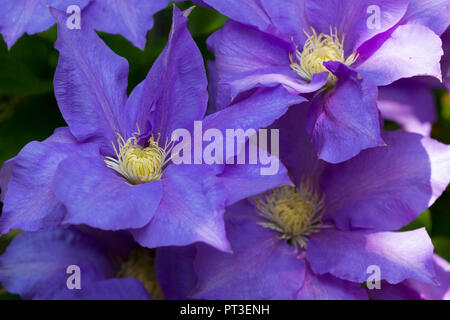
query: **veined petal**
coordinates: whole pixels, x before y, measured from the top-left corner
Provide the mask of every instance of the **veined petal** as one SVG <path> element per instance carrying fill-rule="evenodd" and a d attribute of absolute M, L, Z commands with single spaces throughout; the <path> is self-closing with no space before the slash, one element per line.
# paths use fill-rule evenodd
<path fill-rule="evenodd" d="M 295 44 L 302 47 L 307 37 L 303 31 L 309 29 L 309 23 L 306 14 L 306 1 L 290 0 L 284 0 L 282 4 L 276 1 L 270 0 L 260 0 L 261 4 L 276 30 L 269 29 L 268 31 L 289 42 L 293 41 Z"/>
<path fill-rule="evenodd" d="M 442 144 L 432 139 L 412 133 L 399 131 L 395 132 L 385 132 L 384 136 L 387 146 L 364 151 L 358 156 L 344 163 L 327 167 L 322 177 L 322 188 L 326 196 L 327 211 L 325 217 L 333 220 L 340 229 L 347 229 L 351 227 L 384 230 L 396 230 L 408 224 L 427 208 L 432 205 L 445 189 L 450 181 L 450 147 Z"/>
<path fill-rule="evenodd" d="M 10 180 L 12 168 L 16 157 L 14 157 L 4 162 L 0 170 L 0 191 L 1 189 L 0 197 L 0 201 L 3 202 L 7 192 L 8 186 Z"/>
<path fill-rule="evenodd" d="M 220 179 L 227 191 L 227 206 L 235 203 L 243 199 L 262 193 L 271 189 L 285 185 L 291 185 L 292 182 L 285 167 L 276 156 L 272 155 L 277 164 L 269 169 L 271 174 L 263 175 L 261 170 L 264 168 L 268 169 L 268 166 L 272 166 L 274 164 L 264 165 L 264 167 L 261 163 L 251 164 L 246 159 L 245 164 L 237 164 L 237 159 L 235 159 L 234 164 L 228 164 L 224 166 L 224 170 L 219 176 Z M 248 144 L 244 147 L 249 150 Z"/>
<path fill-rule="evenodd" d="M 97 30 L 109 33 L 122 35 L 134 45 L 142 50 L 145 48 L 147 31 L 153 28 L 153 15 L 157 12 L 167 7 L 169 0 L 154 0 L 150 1 L 132 0 L 95 0 L 88 8 L 86 15 L 92 21 L 93 27 Z"/>
<path fill-rule="evenodd" d="M 246 24 L 256 27 L 263 31 L 268 31 L 273 28 L 271 26 L 271 21 L 268 15 L 258 0 L 225 0 L 227 1 L 219 0 L 202 0 L 203 3 L 205 3 L 216 10 L 232 19 L 240 22 Z"/>
<path fill-rule="evenodd" d="M 450 23 L 450 0 L 409 0 L 410 3 L 407 11 L 401 22 L 405 24 L 419 24 L 427 27 L 434 31 L 437 35 L 441 35 L 448 27 Z"/>
<path fill-rule="evenodd" d="M 437 118 L 437 108 L 432 90 L 419 81 L 412 79 L 404 79 L 396 82 L 388 86 L 379 88 L 378 100 L 377 104 L 382 116 L 386 119 L 395 121 L 400 124 L 407 131 L 414 132 L 426 136 L 430 135 L 432 126 Z"/>
<path fill-rule="evenodd" d="M 288 110 L 290 106 L 302 103 L 307 99 L 290 93 L 280 86 L 272 88 L 260 88 L 249 97 L 227 107 L 206 117 L 203 122 L 203 130 L 214 129 L 220 130 L 226 137 L 226 130 L 236 128 L 246 131 L 252 129 L 257 131 L 270 125 L 277 119 L 281 117 Z M 234 156 L 237 152 L 237 150 L 241 150 L 242 145 L 237 145 L 235 153 L 226 155 L 228 158 Z"/>
<path fill-rule="evenodd" d="M 223 218 L 226 192 L 220 181 L 216 176 L 214 171 L 206 165 L 179 165 L 171 164 L 165 169 L 162 181 L 164 193 L 160 204 L 154 216 L 148 224 L 141 228 L 132 230 L 133 237 L 143 246 L 152 248 L 163 246 L 179 246 L 186 245 L 196 242 L 204 242 L 220 250 L 229 251 L 229 244 L 226 238 Z"/>
<path fill-rule="evenodd" d="M 112 169 L 107 167 L 102 157 L 85 156 L 69 157 L 61 163 L 57 171 L 54 190 L 57 197 L 68 211 L 63 221 L 64 224 L 84 224 L 104 230 L 120 230 L 141 227 L 148 223 L 153 216 L 162 196 L 162 181 L 154 181 L 136 185 L 131 185 L 126 179 L 119 175 Z"/>
<path fill-rule="evenodd" d="M 306 14 L 310 23 L 318 33 L 323 33 L 328 34 L 330 30 L 330 26 L 337 29 L 339 35 L 345 34 L 345 51 L 347 55 L 352 54 L 361 44 L 375 36 L 388 30 L 399 22 L 406 12 L 409 0 L 366 0 L 352 1 L 330 0 L 308 0 L 306 3 Z M 379 26 L 373 27 L 368 26 L 371 17 L 378 12 L 379 16 Z"/>
<path fill-rule="evenodd" d="M 441 39 L 431 30 L 424 26 L 416 24 L 408 24 L 399 26 L 393 30 L 379 36 L 364 44 L 359 50 L 360 56 L 360 64 L 356 68 L 363 78 L 367 79 L 380 86 L 390 84 L 399 79 L 422 75 L 435 77 L 442 80 L 440 65 L 440 61 L 443 54 Z"/>
<path fill-rule="evenodd" d="M 297 294 L 297 300 L 367 300 L 368 298 L 367 294 L 360 284 L 343 280 L 335 277 L 329 274 L 319 275 L 314 274 L 308 265 L 306 269 L 304 284 Z"/>
<path fill-rule="evenodd" d="M 98 36 L 92 28 L 85 22 L 81 29 L 69 30 L 65 24 L 66 20 L 64 12 L 51 8 L 52 13 L 58 21 L 58 39 L 55 45 L 60 54 L 54 80 L 55 94 L 61 112 L 75 137 L 81 142 L 94 141 L 100 144 L 102 152 L 107 155 L 114 154 L 110 143 L 117 138 L 116 132 L 122 133 L 123 123 L 125 119 L 121 109 L 125 105 L 128 76 L 128 64 L 125 59 L 116 55 Z"/>
<path fill-rule="evenodd" d="M 207 79 L 202 56 L 187 28 L 187 12 L 182 12 L 174 5 L 172 29 L 166 47 L 152 67 L 145 80 L 134 89 L 127 104 L 126 109 L 129 114 L 128 126 L 133 133 L 137 122 L 144 133 L 155 132 L 160 133 L 163 138 L 169 137 L 175 129 L 182 128 L 191 129 L 194 121 L 202 119 L 206 111 L 208 97 L 207 90 Z"/>
<path fill-rule="evenodd" d="M 450 300 L 450 266 L 449 262 L 435 254 L 433 256 L 433 262 L 436 273 L 437 284 L 430 284 L 426 283 L 416 280 L 410 279 L 406 281 L 407 285 L 418 293 L 423 299 L 432 300 Z"/>
<path fill-rule="evenodd" d="M 276 232 L 258 225 L 256 219 L 257 215 L 253 207 L 245 200 L 227 208 L 227 232 L 234 253 L 224 253 L 204 245 L 198 245 L 194 266 L 198 276 L 197 286 L 192 296 L 196 299 L 236 299 L 240 300 L 253 299 L 295 299 L 297 291 L 302 286 L 305 274 L 305 259 L 298 258 L 294 249 L 278 238 Z"/>
<path fill-rule="evenodd" d="M 334 229 L 323 230 L 312 235 L 309 241 L 306 256 L 314 273 L 319 274 L 329 273 L 342 279 L 361 283 L 368 280 L 369 275 L 367 270 L 369 266 L 377 266 L 380 270 L 380 278 L 394 285 L 410 278 L 430 283 L 434 283 L 435 277 L 432 259 L 433 251 L 433 246 L 427 233 L 424 228 L 414 231 L 400 232 L 341 231 Z"/>
<path fill-rule="evenodd" d="M 116 276 L 116 262 L 112 258 L 111 252 L 88 233 L 75 229 L 70 229 L 50 231 L 42 231 L 30 233 L 22 233 L 15 238 L 0 259 L 0 280 L 5 288 L 9 291 L 21 295 L 21 299 L 51 299 L 64 300 L 68 299 L 95 300 L 149 299 L 150 298 L 143 285 L 139 280 L 132 278 L 110 278 Z M 70 275 L 67 271 L 69 266 L 79 266 L 81 274 L 81 289 L 71 290 L 66 286 Z M 109 239 L 113 239 L 116 233 L 109 233 Z"/>
<path fill-rule="evenodd" d="M 78 265 L 82 271 L 83 281 L 83 287 L 89 287 L 95 282 L 106 278 L 114 274 L 114 268 L 101 246 L 90 238 L 76 230 L 66 229 L 67 230 L 42 231 L 19 234 L 12 242 L 0 258 L 0 281 L 7 290 L 13 293 L 20 294 L 23 299 L 58 299 L 58 295 L 68 290 L 66 268 L 71 265 Z"/>
<path fill-rule="evenodd" d="M 228 84 L 231 89 L 231 98 L 234 99 L 240 93 L 247 91 L 256 87 L 273 87 L 281 84 L 289 91 L 296 94 L 305 93 L 309 93 L 317 91 L 323 87 L 327 82 L 329 73 L 325 72 L 314 75 L 311 82 L 305 82 L 300 80 L 297 73 L 292 70 L 289 66 L 285 66 L 281 67 L 272 67 L 264 69 L 258 69 L 242 73 L 223 82 L 222 84 Z"/>
<path fill-rule="evenodd" d="M 78 5 L 82 10 L 91 0 L 49 0 L 45 1 L 23 0 L 4 0 L 2 3 L 2 9 L 0 12 L 0 31 L 9 49 L 24 33 L 30 34 L 29 35 L 45 31 L 56 23 L 55 22 L 48 9 L 47 5 L 65 11 L 71 5 Z"/>
<path fill-rule="evenodd" d="M 380 122 L 376 103 L 377 93 L 377 87 L 364 79 L 360 79 L 357 73 L 341 63 L 329 61 L 323 64 L 339 78 L 335 87 L 329 91 L 324 92 L 314 98 L 311 105 L 307 123 L 307 130 L 316 149 L 319 158 L 327 162 L 334 163 L 345 161 L 357 155 L 362 150 L 385 145 L 380 135 Z"/>
<path fill-rule="evenodd" d="M 306 124 L 308 111 L 311 104 L 307 102 L 291 107 L 288 112 L 275 122 L 271 127 L 279 129 L 280 143 L 280 159 L 287 169 L 295 185 L 299 186 L 303 177 L 307 177 L 317 182 L 326 163 L 318 159 L 316 151 L 306 130 Z"/>
<path fill-rule="evenodd" d="M 276 67 L 283 68 L 289 67 L 289 53 L 291 50 L 291 45 L 271 35 L 266 34 L 248 26 L 228 20 L 223 28 L 219 30 L 209 37 L 207 41 L 208 47 L 215 55 L 215 60 L 214 64 L 216 75 L 216 82 L 212 84 L 215 88 L 218 96 L 222 98 L 217 102 L 219 109 L 227 106 L 232 100 L 231 93 L 227 92 L 230 81 L 234 78 L 239 79 L 243 74 L 250 74 L 259 70 L 265 70 Z M 248 85 L 243 89 L 250 89 Z"/>
<path fill-rule="evenodd" d="M 91 154 L 99 154 L 97 145 L 91 144 L 78 144 L 67 128 L 58 128 L 53 135 L 43 142 L 34 141 L 25 146 L 12 162 L 5 165 L 9 167 L 9 180 L 5 197 L 2 216 L 0 220 L 0 233 L 6 233 L 12 229 L 21 229 L 27 231 L 35 231 L 45 228 L 53 228 L 58 227 L 66 212 L 65 208 L 55 196 L 54 186 L 56 171 L 61 162 L 69 156 L 80 156 L 86 153 Z"/>

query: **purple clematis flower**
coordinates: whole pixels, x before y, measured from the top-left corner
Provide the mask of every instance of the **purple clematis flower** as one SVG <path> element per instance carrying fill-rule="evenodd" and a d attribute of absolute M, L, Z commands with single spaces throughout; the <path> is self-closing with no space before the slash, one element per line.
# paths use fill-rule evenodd
<path fill-rule="evenodd" d="M 135 46 L 143 50 L 146 43 L 146 34 L 153 26 L 153 15 L 168 6 L 169 0 L 154 0 L 150 1 L 130 0 L 50 0 L 44 1 L 26 0 L 4 0 L 2 4 L 2 8 L 0 12 L 0 32 L 10 49 L 14 44 L 24 33 L 33 34 L 45 31 L 56 23 L 48 10 L 48 6 L 53 7 L 65 12 L 68 11 L 66 20 L 75 12 L 68 7 L 75 5 L 82 9 L 87 8 L 81 15 L 81 24 L 86 22 L 93 26 L 96 30 L 114 34 L 119 34 L 123 36 Z"/>
<path fill-rule="evenodd" d="M 50 299 L 67 300 L 79 299 L 88 300 L 92 299 L 113 300 L 140 300 L 154 298 L 160 298 L 160 291 L 153 268 L 154 254 L 149 250 L 137 246 L 130 235 L 123 232 L 107 232 L 85 228 L 80 229 L 70 228 L 65 230 L 43 231 L 22 233 L 14 239 L 0 259 L 0 283 L 11 293 L 19 294 L 22 299 Z"/>
<path fill-rule="evenodd" d="M 437 284 L 430 284 L 411 279 L 403 282 L 397 285 L 392 285 L 385 282 L 380 290 L 370 290 L 369 293 L 372 299 L 381 300 L 450 300 L 450 264 L 444 259 L 435 254 L 433 257 L 434 269 L 435 267 Z"/>
<path fill-rule="evenodd" d="M 104 230 L 130 230 L 140 245 L 148 247 L 187 245 L 201 240 L 221 250 L 229 250 L 223 219 L 225 204 L 247 197 L 249 192 L 259 193 L 285 183 L 286 173 L 281 170 L 274 176 L 260 176 L 257 165 L 239 165 L 175 164 L 171 161 L 172 133 L 177 129 L 193 130 L 194 122 L 204 119 L 208 97 L 206 75 L 201 54 L 186 27 L 188 11 L 182 12 L 174 6 L 173 23 L 167 46 L 150 70 L 146 79 L 133 90 L 128 98 L 126 94 L 128 65 L 126 60 L 113 53 L 86 23 L 81 30 L 69 30 L 64 26 L 65 13 L 51 9 L 58 22 L 58 38 L 56 46 L 60 54 L 54 81 L 55 95 L 61 112 L 69 127 L 57 129 L 53 135 L 43 142 L 31 142 L 14 158 L 6 162 L 0 172 L 1 199 L 4 203 L 0 226 L 1 234 L 13 229 L 32 231 L 58 228 L 62 225 L 85 225 Z M 240 128 L 245 129 L 267 127 L 287 110 L 289 105 L 300 103 L 306 99 L 288 93 L 282 88 L 263 88 L 250 98 L 227 109 L 209 116 L 203 120 L 204 128 Z"/>
<path fill-rule="evenodd" d="M 442 37 L 442 40 L 444 44 L 444 56 L 442 60 L 442 69 L 444 81 L 448 91 L 450 91 L 450 29 L 448 29 L 444 34 Z"/>
<path fill-rule="evenodd" d="M 192 298 L 211 299 L 366 299 L 367 294 L 360 284 L 367 281 L 374 265 L 380 269 L 380 279 L 392 284 L 398 284 L 408 279 L 434 285 L 436 278 L 433 261 L 433 246 L 424 228 L 406 232 L 394 232 L 413 220 L 439 197 L 450 181 L 450 147 L 418 134 L 400 131 L 383 133 L 387 146 L 364 151 L 349 161 L 338 164 L 328 164 L 318 159 L 306 131 L 300 130 L 307 120 L 307 107 L 299 105 L 291 108 L 274 126 L 280 129 L 280 155 L 289 172 L 294 184 L 283 186 L 229 206 L 225 216 L 227 232 L 233 253 L 224 253 L 202 244 L 195 245 L 195 254 L 186 252 L 185 257 L 192 256 L 197 283 L 191 294 Z M 175 252 L 169 253 L 167 259 L 173 259 Z"/>
<path fill-rule="evenodd" d="M 434 95 L 433 90 L 450 90 L 450 28 L 440 37 L 442 38 L 444 55 L 441 60 L 441 67 L 443 75 L 443 84 L 434 78 L 422 77 L 417 77 L 399 80 L 390 85 L 379 88 L 378 100 L 377 104 L 383 118 L 396 122 L 402 126 L 406 131 L 415 132 L 424 135 L 429 136 L 431 132 L 432 126 L 437 119 L 437 108 Z"/>
<path fill-rule="evenodd" d="M 426 79 L 420 79 L 412 78 L 410 79 L 403 79 L 385 87 L 380 87 L 377 104 L 383 118 L 400 124 L 403 129 L 410 132 L 414 132 L 426 136 L 430 136 L 433 125 L 437 119 L 437 108 L 434 94 L 432 88 Z"/>
<path fill-rule="evenodd" d="M 204 0 L 203 2 L 231 18 L 222 29 L 213 34 L 208 40 L 208 46 L 215 55 L 215 62 L 212 66 L 213 91 L 217 101 L 217 108 L 221 109 L 242 93 L 256 87 L 282 85 L 291 92 L 304 95 L 312 99 L 307 124 L 308 132 L 320 159 L 334 164 L 350 159 L 362 150 L 384 145 L 380 130 L 379 112 L 377 108 L 377 87 L 388 85 L 399 79 L 420 75 L 432 76 L 441 79 L 440 61 L 442 54 L 442 42 L 439 37 L 450 24 L 450 0 L 431 1 L 409 0 L 287 0 L 282 2 L 271 0 L 252 0 L 244 2 L 236 0 Z"/>

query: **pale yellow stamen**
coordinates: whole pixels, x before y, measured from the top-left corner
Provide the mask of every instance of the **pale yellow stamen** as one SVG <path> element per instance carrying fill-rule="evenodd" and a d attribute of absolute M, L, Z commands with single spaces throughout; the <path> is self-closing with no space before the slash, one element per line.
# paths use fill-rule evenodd
<path fill-rule="evenodd" d="M 281 233 L 281 238 L 287 240 L 297 248 L 306 248 L 308 236 L 326 226 L 321 223 L 321 219 L 324 213 L 324 197 L 318 194 L 315 187 L 307 179 L 303 179 L 299 189 L 293 186 L 284 186 L 273 189 L 260 196 L 255 197 L 253 201 L 258 213 L 268 221 L 259 223 L 263 226 L 277 231 Z"/>
<path fill-rule="evenodd" d="M 169 155 L 174 145 L 172 141 L 168 142 L 167 139 L 163 148 L 159 146 L 160 134 L 155 141 L 153 134 L 148 141 L 148 147 L 143 147 L 139 145 L 137 136 L 141 135 L 138 127 L 138 130 L 126 141 L 118 132 L 118 151 L 113 142 L 114 150 L 117 158 L 107 156 L 105 161 L 106 165 L 120 174 L 130 182 L 134 184 L 144 183 L 161 179 L 163 170 L 165 166 L 171 159 Z"/>
<path fill-rule="evenodd" d="M 307 37 L 302 53 L 297 49 L 295 53 L 295 59 L 291 53 L 289 57 L 291 63 L 290 67 L 306 80 L 311 82 L 313 75 L 323 72 L 328 72 L 329 74 L 328 82 L 333 83 L 337 81 L 336 76 L 331 73 L 323 64 L 323 62 L 330 61 L 337 61 L 349 66 L 356 62 L 358 54 L 354 53 L 345 59 L 344 46 L 345 34 L 342 35 L 342 42 L 339 38 L 336 27 L 334 30 L 330 27 L 330 33 L 329 35 L 322 33 L 318 35 L 313 27 L 311 35 L 304 31 Z"/>

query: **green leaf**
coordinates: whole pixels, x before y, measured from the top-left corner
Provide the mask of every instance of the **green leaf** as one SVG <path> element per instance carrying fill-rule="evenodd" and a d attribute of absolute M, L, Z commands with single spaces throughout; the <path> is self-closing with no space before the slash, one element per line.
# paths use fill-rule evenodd
<path fill-rule="evenodd" d="M 436 237 L 432 237 L 432 241 L 435 248 L 435 253 L 436 253 L 440 256 L 448 261 L 450 261 L 450 238 L 443 236 L 438 236 Z"/>
<path fill-rule="evenodd" d="M 12 117 L 8 120 L 0 123 L 0 165 L 6 160 L 14 156 L 28 143 L 34 140 L 42 141 L 52 134 L 55 128 L 66 125 L 57 107 L 53 94 L 49 94 L 43 95 L 32 96 L 23 100 L 21 105 L 15 106 L 16 110 Z"/>
<path fill-rule="evenodd" d="M 401 231 L 405 231 L 414 230 L 424 227 L 426 228 L 427 232 L 431 232 L 432 223 L 431 214 L 429 210 L 428 209 L 425 211 L 418 217 L 408 225 L 402 228 Z"/>

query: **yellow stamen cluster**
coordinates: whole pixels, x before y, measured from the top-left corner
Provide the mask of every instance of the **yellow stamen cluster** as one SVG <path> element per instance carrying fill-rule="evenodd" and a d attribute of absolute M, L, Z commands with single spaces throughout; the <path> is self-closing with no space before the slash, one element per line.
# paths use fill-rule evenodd
<path fill-rule="evenodd" d="M 160 286 L 157 280 L 155 269 L 155 254 L 154 250 L 149 249 L 140 247 L 132 251 L 128 260 L 121 263 L 120 268 L 118 275 L 119 277 L 126 278 L 132 277 L 137 279 L 141 281 L 146 289 L 151 295 L 152 299 L 159 300 L 164 299 L 164 296 Z"/>
<path fill-rule="evenodd" d="M 329 35 L 322 33 L 318 36 L 313 27 L 311 35 L 304 31 L 307 37 L 302 53 L 297 49 L 295 53 L 295 59 L 291 53 L 290 56 L 290 67 L 306 80 L 311 81 L 314 74 L 325 72 L 329 72 L 328 83 L 333 83 L 337 81 L 337 79 L 323 64 L 323 62 L 330 61 L 337 61 L 350 66 L 357 60 L 359 54 L 355 53 L 352 54 L 345 60 L 344 45 L 345 35 L 342 36 L 342 42 L 339 38 L 335 27 L 334 32 L 330 26 L 330 33 Z"/>
<path fill-rule="evenodd" d="M 254 197 L 254 204 L 258 213 L 266 219 L 266 221 L 259 223 L 263 226 L 277 231 L 281 233 L 281 238 L 287 240 L 297 248 L 306 248 L 307 240 L 308 236 L 324 227 L 321 222 L 324 211 L 324 202 L 323 197 L 316 192 L 314 187 L 307 179 L 303 179 L 299 189 L 293 186 L 284 186 L 273 189 L 260 196 Z"/>
<path fill-rule="evenodd" d="M 113 169 L 124 177 L 130 182 L 134 184 L 140 184 L 161 179 L 164 166 L 172 159 L 169 155 L 173 147 L 173 141 L 167 141 L 162 149 L 159 145 L 160 135 L 155 141 L 153 134 L 148 141 L 148 147 L 143 147 L 138 144 L 138 138 L 140 131 L 138 127 L 138 131 L 133 134 L 126 142 L 122 136 L 118 133 L 118 151 L 113 142 L 114 150 L 117 158 L 107 156 L 105 162 L 108 167 Z"/>

